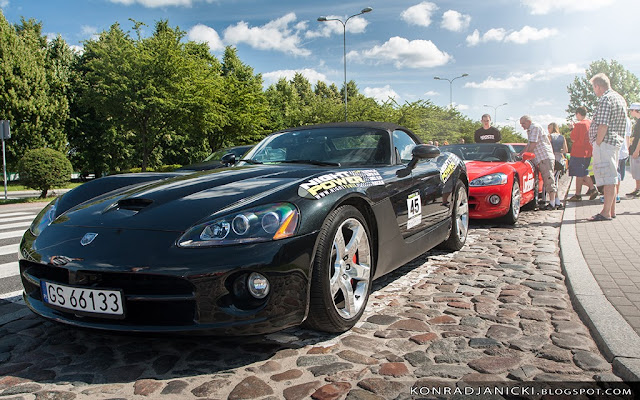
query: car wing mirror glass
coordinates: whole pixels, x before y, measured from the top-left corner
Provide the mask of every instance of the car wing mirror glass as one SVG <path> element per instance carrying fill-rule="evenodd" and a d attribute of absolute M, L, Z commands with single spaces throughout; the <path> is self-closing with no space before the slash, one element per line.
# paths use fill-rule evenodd
<path fill-rule="evenodd" d="M 400 178 L 408 175 L 412 169 L 414 169 L 419 160 L 424 159 L 436 158 L 441 154 L 439 149 L 437 146 L 422 144 L 415 146 L 412 150 L 412 158 L 405 169 L 398 171 L 397 174 Z"/>
<path fill-rule="evenodd" d="M 231 165 L 235 164 L 236 160 L 236 156 L 232 153 L 228 153 L 223 156 L 221 160 L 221 164 L 227 165 Z"/>

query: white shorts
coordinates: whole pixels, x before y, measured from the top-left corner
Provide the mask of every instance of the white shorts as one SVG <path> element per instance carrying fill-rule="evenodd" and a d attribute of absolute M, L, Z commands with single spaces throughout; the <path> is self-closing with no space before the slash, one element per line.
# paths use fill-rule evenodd
<path fill-rule="evenodd" d="M 630 166 L 630 171 L 632 176 L 634 180 L 640 180 L 640 157 L 636 158 L 631 157 L 629 158 Z"/>
<path fill-rule="evenodd" d="M 593 143 L 593 170 L 597 186 L 610 185 L 616 185 L 618 182 L 618 160 L 620 148 L 603 142 L 599 145 Z"/>

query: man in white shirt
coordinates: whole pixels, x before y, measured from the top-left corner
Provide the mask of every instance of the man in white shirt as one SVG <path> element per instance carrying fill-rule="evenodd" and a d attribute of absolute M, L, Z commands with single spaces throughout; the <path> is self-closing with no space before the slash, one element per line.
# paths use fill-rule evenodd
<path fill-rule="evenodd" d="M 554 176 L 554 168 L 555 158 L 548 134 L 545 131 L 539 124 L 533 123 L 530 116 L 525 115 L 520 118 L 520 123 L 523 129 L 527 130 L 528 142 L 522 152 L 533 152 L 535 155 L 534 161 L 538 169 L 542 176 L 545 189 L 549 196 L 549 203 L 545 209 L 550 210 L 562 207 L 560 206 L 554 206 L 557 192 Z"/>

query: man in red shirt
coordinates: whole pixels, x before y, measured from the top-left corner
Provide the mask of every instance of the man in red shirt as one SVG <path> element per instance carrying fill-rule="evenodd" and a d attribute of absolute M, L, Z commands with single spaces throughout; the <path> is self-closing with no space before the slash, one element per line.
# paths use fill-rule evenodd
<path fill-rule="evenodd" d="M 592 155 L 592 146 L 589 141 L 589 137 L 588 133 L 591 121 L 586 118 L 586 109 L 583 107 L 578 107 L 575 114 L 577 122 L 573 125 L 570 137 L 573 144 L 571 150 L 568 170 L 570 176 L 575 177 L 576 185 L 576 189 L 575 194 L 567 201 L 581 201 L 582 197 L 581 193 L 583 184 L 589 187 L 587 194 L 590 200 L 594 199 L 598 196 L 598 192 L 593 183 L 589 175 L 588 170 Z"/>

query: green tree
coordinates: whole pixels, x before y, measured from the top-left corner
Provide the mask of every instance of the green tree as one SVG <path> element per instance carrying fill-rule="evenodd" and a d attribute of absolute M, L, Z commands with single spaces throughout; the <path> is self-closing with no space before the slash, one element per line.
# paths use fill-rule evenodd
<path fill-rule="evenodd" d="M 114 129 L 132 144 L 143 171 L 162 163 L 166 146 L 178 147 L 189 142 L 182 159 L 175 159 L 176 151 L 172 152 L 173 162 L 184 164 L 201 155 L 206 132 L 215 131 L 224 121 L 224 111 L 221 105 L 221 83 L 219 63 L 200 45 L 181 42 L 186 34 L 178 28 L 171 28 L 166 20 L 158 22 L 152 35 L 142 39 L 141 30 L 142 24 L 134 21 L 135 40 L 116 23 L 107 32 L 103 32 L 97 40 L 91 40 L 86 43 L 81 67 L 88 90 L 83 93 L 84 97 L 80 103 L 86 106 L 93 104 L 95 114 L 104 121 L 112 121 Z"/>
<path fill-rule="evenodd" d="M 22 19 L 21 23 L 15 26 L 10 24 L 0 12 L 0 78 L 0 117 L 11 121 L 12 137 L 7 144 L 7 163 L 9 168 L 15 168 L 22 155 L 29 149 L 49 147 L 64 151 L 67 142 L 64 127 L 69 111 L 66 91 L 67 85 L 63 62 L 58 62 L 56 56 L 66 44 L 56 40 L 49 46 L 41 32 L 41 24 L 34 21 Z"/>
<path fill-rule="evenodd" d="M 640 99 L 640 82 L 636 76 L 631 72 L 625 69 L 621 64 L 614 60 L 608 62 L 603 59 L 592 62 L 586 70 L 584 77 L 575 77 L 573 83 L 566 87 L 570 97 L 569 104 L 566 110 L 569 118 L 574 118 L 577 107 L 584 106 L 590 115 L 594 111 L 597 103 L 597 98 L 593 92 L 590 82 L 591 78 L 598 73 L 604 73 L 609 77 L 612 89 L 622 95 L 628 103 L 635 102 Z"/>
<path fill-rule="evenodd" d="M 72 167 L 70 162 L 63 153 L 49 148 L 35 149 L 27 151 L 18 164 L 18 168 L 21 183 L 28 187 L 41 191 L 40 198 L 45 198 L 48 191 L 52 188 L 61 186 L 70 181 L 72 171 Z"/>
<path fill-rule="evenodd" d="M 209 133 L 208 140 L 212 151 L 231 145 L 250 144 L 257 142 L 264 136 L 265 130 L 269 123 L 269 115 L 268 102 L 262 87 L 263 83 L 262 76 L 254 73 L 252 68 L 242 62 L 237 55 L 236 49 L 229 46 L 225 50 L 222 63 L 222 80 L 224 87 L 224 95 L 221 99 L 222 106 L 226 113 L 226 118 L 220 126 Z"/>

